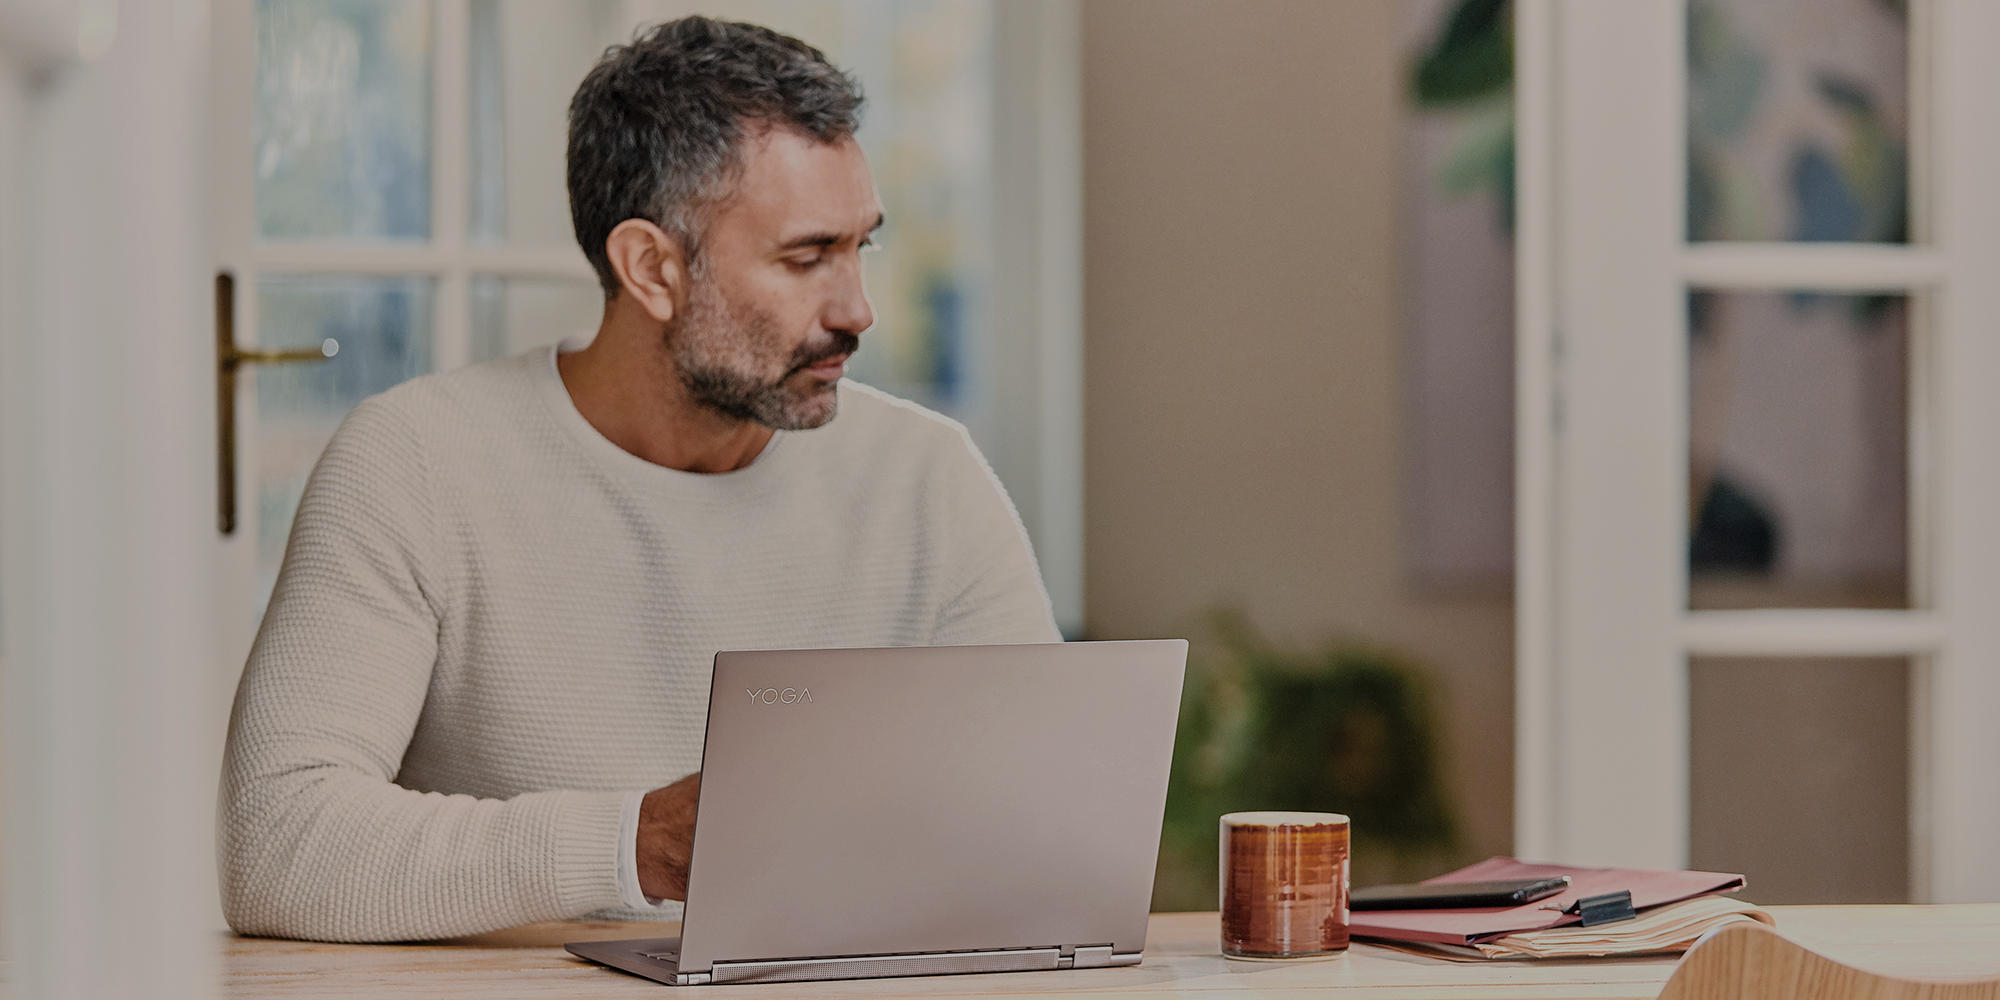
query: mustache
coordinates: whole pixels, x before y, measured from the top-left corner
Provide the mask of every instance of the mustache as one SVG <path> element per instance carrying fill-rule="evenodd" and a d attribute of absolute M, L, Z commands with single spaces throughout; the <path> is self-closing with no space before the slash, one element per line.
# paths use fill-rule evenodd
<path fill-rule="evenodd" d="M 788 373 L 799 371 L 826 360 L 844 355 L 851 355 L 858 349 L 859 337 L 854 333 L 843 331 L 836 331 L 831 334 L 829 343 L 816 347 L 803 346 L 793 354 L 793 366 Z"/>

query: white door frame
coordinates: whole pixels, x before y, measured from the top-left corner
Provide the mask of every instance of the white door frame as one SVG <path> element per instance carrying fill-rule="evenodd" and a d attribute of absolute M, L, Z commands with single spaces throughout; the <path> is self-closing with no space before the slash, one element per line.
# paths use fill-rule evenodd
<path fill-rule="evenodd" d="M 1685 861 L 1687 764 L 1684 684 L 1674 640 L 1676 599 L 1684 587 L 1682 561 L 1674 558 L 1682 478 L 1681 362 L 1686 310 L 1676 282 L 1683 178 L 1681 4 L 1669 0 L 1609 4 L 1556 0 L 1522 0 L 1517 9 L 1520 210 L 1518 324 L 1520 497 L 1518 506 L 1517 853 L 1575 863 L 1677 867 Z"/>
<path fill-rule="evenodd" d="M 1944 639 L 1931 660 L 1928 683 L 1929 724 L 1916 762 L 1929 771 L 1918 787 L 1928 800 L 1923 832 L 1928 854 L 1917 872 L 1921 897 L 1937 901 L 2000 900 L 2000 793 L 1995 792 L 1994 767 L 2000 763 L 2000 729 L 1993 717 L 2000 704 L 2000 481 L 2000 450 L 1992 436 L 2000 421 L 2000 206 L 1992 181 L 2000 175 L 2000 119 L 1995 119 L 1993 97 L 2000 92 L 2000 73 L 1991 57 L 1990 42 L 2000 36 L 2000 5 L 1974 0 L 1949 0 L 1934 12 L 1934 233 L 1944 272 L 1937 292 L 1935 354 L 1931 375 L 1937 394 L 1935 528 L 1929 559 Z"/>
<path fill-rule="evenodd" d="M 1982 48 L 2000 34 L 2000 6 L 1978 0 L 1920 0 L 1912 5 L 1912 199 L 1918 241 L 1909 245 L 1687 244 L 1683 238 L 1685 112 L 1684 0 L 1520 0 L 1516 8 L 1518 151 L 1517 853 L 1576 862 L 1680 867 L 1689 853 L 1687 658 L 1694 655 L 1893 655 L 1913 657 L 1912 892 L 1919 901 L 2000 900 L 2000 801 L 1990 778 L 2000 750 L 2000 530 L 2000 452 L 1989 436 L 2000 423 L 2000 196 L 1989 185 L 2000 172 L 2000 128 L 1990 114 L 2000 75 Z M 1688 288 L 1887 290 L 1921 293 L 1912 347 L 1912 583 L 1918 611 L 1686 611 L 1686 294 Z"/>

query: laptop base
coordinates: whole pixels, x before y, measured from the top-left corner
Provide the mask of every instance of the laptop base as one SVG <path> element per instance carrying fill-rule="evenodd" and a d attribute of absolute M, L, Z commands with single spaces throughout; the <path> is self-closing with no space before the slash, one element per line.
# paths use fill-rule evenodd
<path fill-rule="evenodd" d="M 1140 953 L 1115 954 L 1109 946 L 1065 948 L 1031 948 L 896 955 L 836 957 L 760 961 L 715 962 L 708 972 L 681 973 L 677 966 L 679 938 L 657 938 L 619 941 L 572 942 L 564 946 L 567 951 L 586 959 L 667 984 L 759 983 L 1004 972 L 1137 965 L 1143 957 Z"/>

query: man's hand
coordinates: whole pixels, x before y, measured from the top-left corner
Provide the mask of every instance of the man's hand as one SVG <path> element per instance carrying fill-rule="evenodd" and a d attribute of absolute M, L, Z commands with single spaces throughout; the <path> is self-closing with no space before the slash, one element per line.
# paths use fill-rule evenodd
<path fill-rule="evenodd" d="M 701 773 L 696 772 L 662 788 L 651 791 L 643 797 L 639 814 L 636 843 L 637 874 L 641 890 L 652 899 L 685 900 Z"/>

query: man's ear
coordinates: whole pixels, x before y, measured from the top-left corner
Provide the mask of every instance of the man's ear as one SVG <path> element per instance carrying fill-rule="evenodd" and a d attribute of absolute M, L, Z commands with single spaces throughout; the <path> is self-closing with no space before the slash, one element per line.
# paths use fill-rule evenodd
<path fill-rule="evenodd" d="M 685 255 L 679 243 L 656 225 L 643 219 L 628 219 L 616 226 L 607 238 L 606 249 L 610 264 L 619 281 L 622 294 L 630 296 L 657 321 L 668 324 L 676 317 L 686 301 L 688 278 Z"/>

